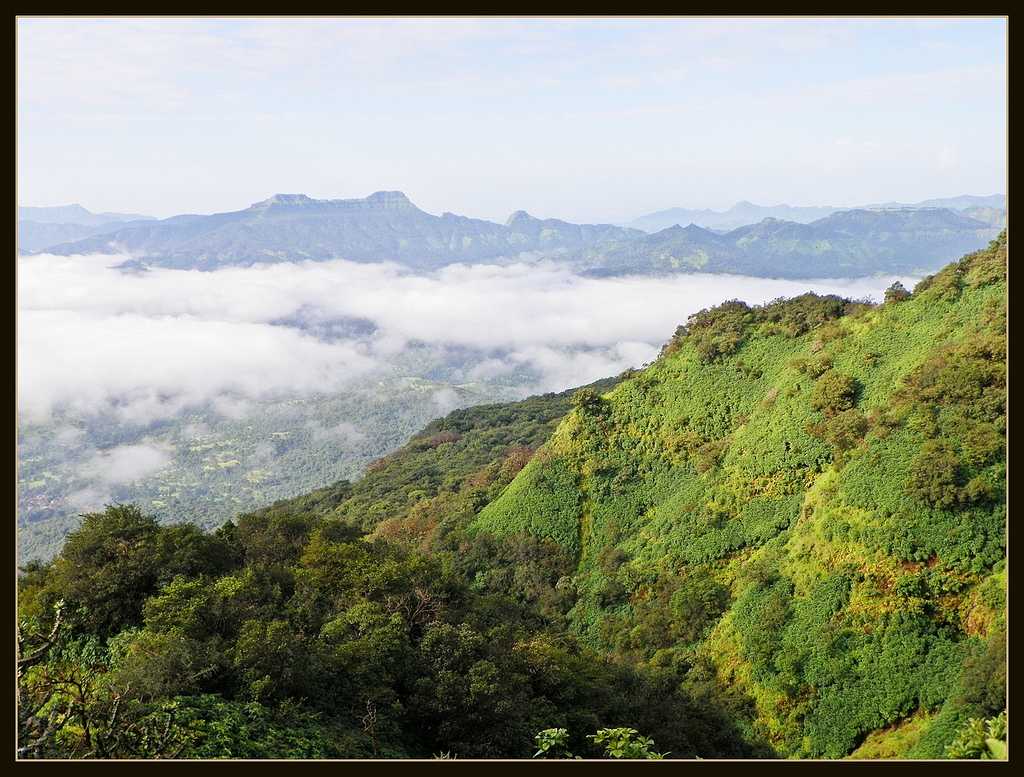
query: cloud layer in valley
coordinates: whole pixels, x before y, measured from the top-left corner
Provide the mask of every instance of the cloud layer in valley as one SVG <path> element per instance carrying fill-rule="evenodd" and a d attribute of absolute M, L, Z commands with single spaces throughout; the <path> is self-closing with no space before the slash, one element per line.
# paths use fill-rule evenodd
<path fill-rule="evenodd" d="M 168 465 L 172 460 L 172 451 L 160 446 L 144 443 L 117 446 L 97 453 L 80 467 L 79 474 L 110 485 L 118 485 L 127 484 L 154 473 Z"/>
<path fill-rule="evenodd" d="M 677 326 L 695 311 L 733 297 L 757 303 L 810 290 L 879 298 L 893 277 L 849 280 L 789 281 L 737 276 L 684 275 L 669 279 L 642 277 L 588 279 L 554 263 L 451 266 L 429 276 L 415 276 L 394 265 L 334 262 L 268 265 L 206 272 L 158 269 L 127 273 L 112 268 L 123 256 L 19 257 L 18 409 L 32 420 L 45 420 L 57 408 L 66 407 L 77 413 L 116 411 L 127 422 L 172 416 L 190 405 L 213 402 L 223 415 L 245 416 L 248 401 L 274 395 L 337 392 L 394 364 L 414 343 L 434 348 L 456 348 L 470 354 L 466 379 L 488 380 L 526 369 L 535 377 L 530 390 L 558 390 L 593 380 L 651 360 Z"/>

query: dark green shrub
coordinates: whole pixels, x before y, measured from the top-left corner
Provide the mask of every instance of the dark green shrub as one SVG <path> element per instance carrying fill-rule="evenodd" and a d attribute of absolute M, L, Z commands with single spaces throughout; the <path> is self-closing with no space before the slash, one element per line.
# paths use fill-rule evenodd
<path fill-rule="evenodd" d="M 913 461 L 908 489 L 913 496 L 934 507 L 941 508 L 948 508 L 960 503 L 963 483 L 961 463 L 955 452 L 948 443 L 938 440 L 930 440 L 924 444 L 920 453 Z"/>
<path fill-rule="evenodd" d="M 698 312 L 688 319 L 685 330 L 687 339 L 693 343 L 701 359 L 706 362 L 711 362 L 736 351 L 742 341 L 748 326 L 754 319 L 754 314 L 747 304 L 737 300 L 731 300 L 715 308 Z"/>
<path fill-rule="evenodd" d="M 859 385 L 855 378 L 839 371 L 830 368 L 817 380 L 811 394 L 810 402 L 814 409 L 822 412 L 827 416 L 832 416 L 855 407 Z"/>
<path fill-rule="evenodd" d="M 832 446 L 834 454 L 838 457 L 845 452 L 854 448 L 862 441 L 868 429 L 868 422 L 864 414 L 854 408 L 834 414 L 822 422 L 809 427 L 810 433 L 828 443 Z"/>
<path fill-rule="evenodd" d="M 884 303 L 891 304 L 901 302 L 911 298 L 911 294 L 899 281 L 895 281 L 891 286 L 886 289 L 884 296 Z"/>

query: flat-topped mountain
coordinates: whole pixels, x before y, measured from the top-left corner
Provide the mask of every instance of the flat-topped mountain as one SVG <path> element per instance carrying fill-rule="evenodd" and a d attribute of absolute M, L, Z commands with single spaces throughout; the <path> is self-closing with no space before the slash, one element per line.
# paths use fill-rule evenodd
<path fill-rule="evenodd" d="M 279 194 L 239 211 L 203 216 L 182 216 L 152 223 L 134 224 L 111 233 L 48 248 L 56 254 L 129 253 L 145 264 L 165 267 L 211 269 L 225 266 L 287 261 L 346 259 L 353 261 L 396 261 L 417 269 L 430 269 L 458 262 L 489 260 L 535 250 L 577 249 L 597 240 L 626 239 L 642 234 L 637 231 L 609 225 L 577 225 L 555 220 L 539 220 L 519 211 L 504 225 L 447 213 L 437 216 L 421 211 L 402 192 L 382 191 L 361 199 L 317 200 L 302 194 Z"/>

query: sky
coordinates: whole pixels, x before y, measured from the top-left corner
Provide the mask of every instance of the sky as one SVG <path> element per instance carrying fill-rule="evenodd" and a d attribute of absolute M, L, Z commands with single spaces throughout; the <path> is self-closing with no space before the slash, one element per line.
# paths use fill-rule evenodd
<path fill-rule="evenodd" d="M 1001 19 L 677 19 L 431 18 L 395 19 L 23 18 L 17 19 L 18 199 L 21 205 L 81 204 L 91 210 L 170 215 L 238 210 L 275 193 L 304 193 L 315 198 L 359 198 L 379 190 L 401 190 L 428 213 L 452 212 L 503 221 L 515 210 L 580 222 L 623 221 L 670 206 L 725 208 L 742 199 L 762 204 L 837 205 L 1006 192 L 1006 21 Z"/>

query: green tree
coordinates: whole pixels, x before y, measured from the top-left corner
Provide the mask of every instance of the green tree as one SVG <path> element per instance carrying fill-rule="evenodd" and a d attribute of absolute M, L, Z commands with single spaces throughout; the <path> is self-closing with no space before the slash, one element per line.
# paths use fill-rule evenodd
<path fill-rule="evenodd" d="M 854 407 L 856 401 L 859 385 L 855 378 L 851 376 L 834 369 L 829 369 L 816 381 L 810 399 L 811 407 L 822 412 L 829 417 L 850 409 Z"/>
<path fill-rule="evenodd" d="M 909 299 L 912 295 L 899 281 L 895 281 L 891 286 L 887 288 L 884 294 L 884 302 L 887 304 L 897 303 Z"/>

